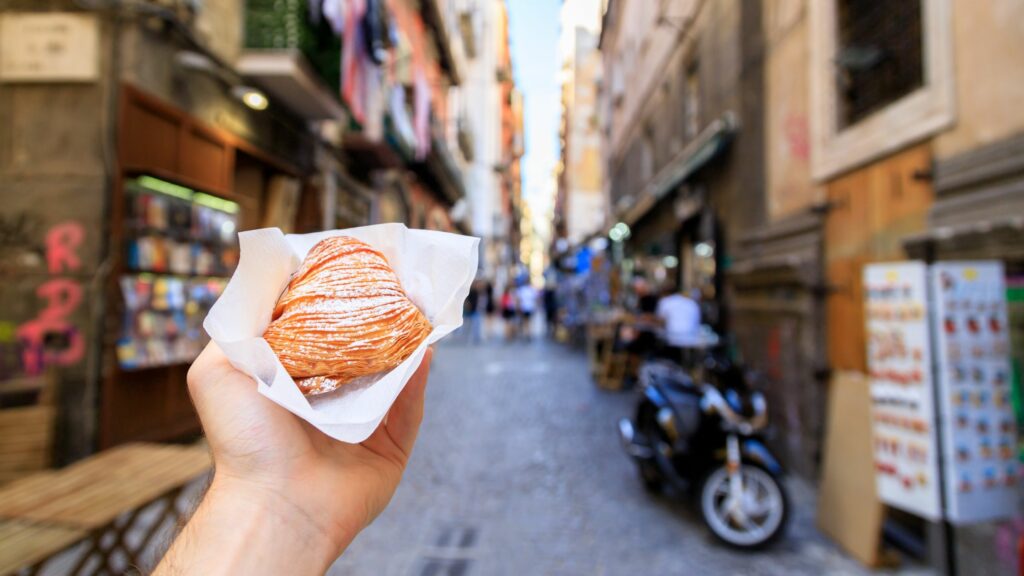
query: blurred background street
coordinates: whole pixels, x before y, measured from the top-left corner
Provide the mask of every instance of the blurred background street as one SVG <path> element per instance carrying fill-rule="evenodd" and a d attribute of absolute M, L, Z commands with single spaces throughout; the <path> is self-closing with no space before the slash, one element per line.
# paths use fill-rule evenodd
<path fill-rule="evenodd" d="M 633 573 L 639 565 L 652 574 L 684 574 L 697 567 L 706 574 L 867 574 L 814 529 L 814 495 L 807 484 L 795 479 L 790 485 L 792 496 L 799 502 L 787 542 L 769 552 L 747 553 L 728 548 L 709 536 L 696 513 L 679 500 L 638 490 L 637 470 L 619 448 L 615 421 L 631 414 L 634 397 L 597 390 L 589 380 L 586 356 L 543 338 L 538 329 L 533 340 L 507 343 L 498 335 L 479 345 L 467 345 L 455 339 L 439 347 L 429 387 L 426 416 L 414 456 L 392 505 L 356 542 L 333 568 L 331 574 L 435 575 L 482 574 L 509 575 L 529 573 L 559 575 Z"/>

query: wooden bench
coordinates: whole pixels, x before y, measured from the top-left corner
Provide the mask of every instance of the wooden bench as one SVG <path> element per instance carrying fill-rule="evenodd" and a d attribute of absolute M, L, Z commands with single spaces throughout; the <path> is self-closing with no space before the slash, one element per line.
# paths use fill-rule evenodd
<path fill-rule="evenodd" d="M 72 567 L 62 572 L 69 574 L 119 573 L 129 566 L 138 566 L 155 535 L 171 521 L 171 525 L 178 523 L 185 512 L 180 503 L 183 488 L 210 471 L 212 462 L 205 446 L 130 444 L 106 451 L 60 470 L 44 471 L 19 479 L 0 488 L 0 575 L 22 570 L 35 574 L 53 557 L 74 544 L 87 541 L 84 550 Z M 115 566 L 114 556 L 118 557 L 126 566 Z M 139 537 L 129 539 L 125 536 L 134 531 Z M 148 509 L 144 523 L 139 514 Z"/>
<path fill-rule="evenodd" d="M 48 468 L 52 462 L 54 428 L 56 417 L 55 380 L 52 374 L 44 377 L 11 379 L 0 381 L 0 485 L 23 476 Z"/>

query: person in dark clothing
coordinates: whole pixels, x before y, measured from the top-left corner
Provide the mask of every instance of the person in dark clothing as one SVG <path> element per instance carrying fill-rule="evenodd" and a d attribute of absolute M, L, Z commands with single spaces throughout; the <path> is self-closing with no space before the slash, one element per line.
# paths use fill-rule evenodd
<path fill-rule="evenodd" d="M 474 282 L 471 286 L 464 304 L 463 316 L 464 320 L 464 329 L 466 332 L 466 340 L 475 343 L 482 342 L 482 325 L 480 305 L 481 290 L 481 286 L 479 282 Z"/>
<path fill-rule="evenodd" d="M 649 293 L 641 296 L 638 300 L 638 309 L 641 314 L 647 314 L 652 315 L 656 314 L 659 298 L 657 294 Z"/>
<path fill-rule="evenodd" d="M 646 356 L 654 352 L 658 345 L 657 330 L 658 323 L 656 314 L 659 300 L 658 293 L 650 289 L 646 281 L 640 280 L 633 285 L 637 298 L 637 308 L 633 327 L 636 332 L 636 336 L 627 346 L 628 351 L 639 356 Z"/>
<path fill-rule="evenodd" d="M 544 288 L 543 299 L 545 314 L 546 328 L 549 335 L 554 335 L 557 325 L 558 306 L 556 289 L 554 285 L 549 285 Z"/>
<path fill-rule="evenodd" d="M 484 295 L 486 299 L 486 307 L 485 311 L 487 316 L 492 316 L 496 310 L 496 306 L 494 294 L 494 288 L 492 282 L 488 279 L 484 285 Z"/>

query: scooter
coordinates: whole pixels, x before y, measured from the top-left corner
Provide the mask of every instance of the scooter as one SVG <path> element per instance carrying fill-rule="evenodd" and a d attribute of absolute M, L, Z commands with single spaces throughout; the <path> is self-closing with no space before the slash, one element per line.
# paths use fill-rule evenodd
<path fill-rule="evenodd" d="M 751 389 L 746 376 L 740 368 L 710 352 L 698 366 L 696 380 L 679 364 L 668 360 L 648 360 L 640 367 L 638 380 L 640 395 L 635 420 L 621 419 L 618 424 L 620 437 L 626 452 L 636 463 L 645 488 L 657 492 L 668 485 L 680 492 L 688 491 L 696 496 L 703 521 L 716 537 L 727 544 L 742 549 L 761 548 L 776 540 L 783 533 L 789 514 L 789 500 L 782 482 L 783 468 L 759 435 L 768 425 L 767 406 L 762 394 Z"/>

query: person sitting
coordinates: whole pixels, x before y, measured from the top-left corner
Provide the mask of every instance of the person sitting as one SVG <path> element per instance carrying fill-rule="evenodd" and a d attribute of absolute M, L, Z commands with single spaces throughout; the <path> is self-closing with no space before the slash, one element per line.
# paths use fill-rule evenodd
<path fill-rule="evenodd" d="M 701 345 L 701 315 L 700 308 L 695 298 L 687 297 L 672 284 L 666 284 L 663 290 L 663 297 L 658 301 L 656 314 L 664 330 L 664 338 L 667 348 L 666 353 L 669 357 L 685 361 L 689 359 L 694 348 Z"/>
<path fill-rule="evenodd" d="M 632 326 L 635 337 L 627 345 L 627 349 L 630 353 L 643 358 L 654 352 L 657 347 L 657 333 L 659 322 L 657 315 L 659 297 L 656 292 L 652 290 L 644 278 L 638 277 L 634 283 L 634 292 L 636 296 L 636 307 Z"/>

